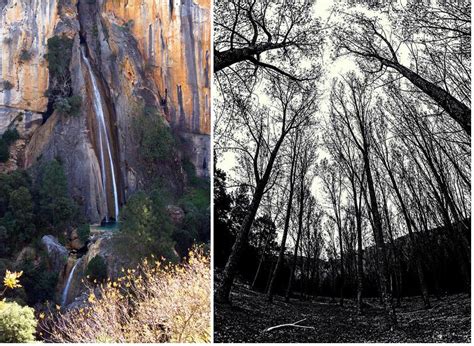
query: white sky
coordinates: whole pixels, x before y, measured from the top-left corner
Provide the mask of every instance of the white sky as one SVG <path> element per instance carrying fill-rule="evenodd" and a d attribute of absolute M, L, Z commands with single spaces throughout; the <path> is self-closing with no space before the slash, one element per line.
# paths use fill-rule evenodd
<path fill-rule="evenodd" d="M 336 77 L 358 69 L 356 64 L 353 58 L 349 56 L 340 57 L 335 60 L 330 56 L 331 48 L 331 42 L 327 38 L 323 52 L 323 56 L 320 57 L 323 73 L 319 87 L 322 94 L 319 102 L 320 105 L 317 116 L 320 119 L 327 119 L 328 115 L 328 103 L 332 80 Z M 333 11 L 333 7 L 342 1 L 316 0 L 314 11 L 315 17 L 319 17 L 323 27 L 334 25 L 341 18 Z M 235 177 L 232 170 L 237 164 L 235 153 L 226 152 L 228 153 L 220 153 L 219 161 L 217 163 L 217 167 L 223 169 L 231 177 Z M 329 207 L 322 189 L 322 185 L 319 178 L 315 177 L 312 186 L 312 194 L 316 197 L 317 203 L 325 209 Z M 367 15 L 371 16 L 376 13 L 360 6 L 352 8 L 359 12 L 363 12 Z M 320 147 L 318 161 L 327 156 L 326 152 Z M 287 245 L 289 248 L 293 242 L 290 235 Z M 266 97 L 258 96 L 262 100 Z M 403 5 L 407 2 L 402 1 Z"/>

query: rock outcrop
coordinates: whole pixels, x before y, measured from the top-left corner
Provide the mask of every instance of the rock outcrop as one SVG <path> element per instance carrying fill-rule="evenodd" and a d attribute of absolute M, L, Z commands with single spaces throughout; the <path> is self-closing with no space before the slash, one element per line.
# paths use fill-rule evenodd
<path fill-rule="evenodd" d="M 50 235 L 44 235 L 41 240 L 41 244 L 47 253 L 49 269 L 57 273 L 61 273 L 64 269 L 66 262 L 67 264 L 69 254 L 66 248 L 62 245 L 59 242 L 54 236 Z"/>
<path fill-rule="evenodd" d="M 48 38 L 52 36 L 58 23 L 58 5 L 56 1 L 50 0 L 5 0 L 0 3 L 0 45 L 1 49 L 0 82 L 2 86 L 0 90 L 0 106 L 16 109 L 23 111 L 40 112 L 46 111 L 48 100 L 44 92 L 48 89 L 49 75 L 47 64 L 44 57 L 47 51 L 46 43 Z"/>
<path fill-rule="evenodd" d="M 128 0 L 105 0 L 103 18 L 108 22 L 115 25 L 127 26 L 130 31 L 137 41 L 139 50 L 144 59 L 146 72 L 152 77 L 157 87 L 162 103 L 167 111 L 168 120 L 173 124 L 179 125 L 188 132 L 206 134 L 210 133 L 210 35 L 211 25 L 210 0 L 156 1 Z"/>
<path fill-rule="evenodd" d="M 61 297 L 68 278 L 75 264 L 78 263 L 73 273 L 68 291 L 66 305 L 74 301 L 76 297 L 80 296 L 85 291 L 85 286 L 83 280 L 86 280 L 85 275 L 88 265 L 93 258 L 97 256 L 101 256 L 104 259 L 107 266 L 107 276 L 113 279 L 117 278 L 122 274 L 121 269 L 130 266 L 126 259 L 114 250 L 113 243 L 112 232 L 105 232 L 101 234 L 93 236 L 89 243 L 87 252 L 81 257 L 76 260 L 76 255 L 71 255 L 68 260 L 60 276 L 57 291 L 57 298 Z"/>

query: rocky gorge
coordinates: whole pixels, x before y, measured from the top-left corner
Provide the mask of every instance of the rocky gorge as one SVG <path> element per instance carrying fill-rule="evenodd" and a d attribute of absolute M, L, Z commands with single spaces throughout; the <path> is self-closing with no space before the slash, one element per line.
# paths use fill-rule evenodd
<path fill-rule="evenodd" d="M 67 181 L 68 193 L 80 208 L 81 214 L 90 225 L 119 220 L 120 211 L 134 193 L 149 187 L 150 174 L 177 195 L 182 194 L 190 178 L 184 162 L 190 162 L 197 177 L 208 178 L 210 158 L 210 0 L 161 1 L 146 0 L 0 0 L 0 135 L 15 128 L 19 135 L 9 147 L 9 158 L 0 164 L 0 174 L 26 169 L 35 181 L 38 175 L 38 166 L 55 159 L 62 164 Z M 41 248 L 47 257 L 48 270 L 58 275 L 55 296 L 56 301 L 68 306 L 83 290 L 84 274 L 91 260 L 99 254 L 106 262 L 108 276 L 116 277 L 125 264 L 115 253 L 112 244 L 113 231 L 99 231 L 92 229 L 87 241 L 80 240 L 75 229 L 70 229 L 64 242 L 51 235 L 41 236 Z M 159 118 L 181 143 L 178 149 L 151 172 L 140 160 L 144 139 L 137 135 L 135 124 L 137 117 L 145 113 Z M 170 204 L 170 215 L 182 223 L 184 211 Z"/>
<path fill-rule="evenodd" d="M 0 167 L 2 171 L 31 167 L 38 161 L 59 158 L 64 164 L 71 194 L 80 203 L 90 222 L 100 222 L 105 216 L 114 216 L 113 187 L 109 184 L 104 186 L 102 176 L 106 176 L 110 182 L 113 172 L 116 178 L 118 204 L 123 204 L 128 196 L 144 184 L 144 177 L 136 160 L 141 140 L 133 137 L 132 122 L 138 106 L 157 108 L 169 125 L 188 138 L 189 155 L 199 175 L 208 175 L 210 118 L 209 99 L 209 52 L 210 46 L 209 1 L 194 2 L 190 0 L 179 2 L 96 0 L 65 1 L 61 0 L 9 0 L 0 2 L 0 43 L 2 59 L 0 67 L 0 134 L 10 127 L 17 127 L 21 137 L 11 148 L 11 159 Z M 48 41 L 52 36 L 72 40 L 67 80 L 68 96 L 80 96 L 82 103 L 78 117 L 65 117 L 52 107 L 50 96 L 54 77 L 48 67 Z M 94 86 L 94 77 L 101 100 L 99 107 L 103 110 L 106 132 L 110 142 L 110 160 L 101 164 L 100 126 L 96 116 Z M 180 172 L 176 172 L 174 184 L 179 185 Z"/>

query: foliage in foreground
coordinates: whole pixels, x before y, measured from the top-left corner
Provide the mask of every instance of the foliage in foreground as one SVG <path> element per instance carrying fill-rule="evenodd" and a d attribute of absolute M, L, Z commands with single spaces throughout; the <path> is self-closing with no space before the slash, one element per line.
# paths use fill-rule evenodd
<path fill-rule="evenodd" d="M 34 314 L 34 310 L 29 307 L 23 307 L 15 302 L 8 302 L 4 299 L 0 301 L 0 342 L 16 343 L 31 342 L 35 340 L 34 335 L 37 324 Z M 23 273 L 24 272 L 11 272 L 7 269 L 3 281 L 4 288 L 0 293 L 0 298 L 5 294 L 6 290 L 20 288 L 22 287 L 19 280 Z"/>
<path fill-rule="evenodd" d="M 126 275 L 114 281 L 110 281 L 89 292 L 88 306 L 63 313 L 52 314 L 41 323 L 42 333 L 46 341 L 57 342 L 136 342 L 145 343 L 168 342 L 210 342 L 211 331 L 210 326 L 210 259 L 200 251 L 193 250 L 185 263 L 178 265 L 165 264 L 158 262 L 150 263 L 145 259 L 137 269 L 124 271 Z"/>
<path fill-rule="evenodd" d="M 31 342 L 35 340 L 34 335 L 37 323 L 34 316 L 34 310 L 28 306 L 23 307 L 15 302 L 0 301 L 0 342 Z"/>

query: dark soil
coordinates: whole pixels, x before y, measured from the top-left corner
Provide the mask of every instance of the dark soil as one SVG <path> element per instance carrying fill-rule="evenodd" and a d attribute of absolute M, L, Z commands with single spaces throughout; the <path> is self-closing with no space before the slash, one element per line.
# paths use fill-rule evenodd
<path fill-rule="evenodd" d="M 274 303 L 267 303 L 264 295 L 250 290 L 238 283 L 232 291 L 232 305 L 215 303 L 214 334 L 214 342 L 247 342 L 262 343 L 297 342 L 301 343 L 370 342 L 392 343 L 399 342 L 461 342 L 469 343 L 471 339 L 471 317 L 470 296 L 466 294 L 449 295 L 439 300 L 432 297 L 432 309 L 424 310 L 420 297 L 407 297 L 402 300 L 402 305 L 396 309 L 398 324 L 393 330 L 385 322 L 383 310 L 377 299 L 367 299 L 368 304 L 363 315 L 359 317 L 355 311 L 355 303 L 351 300 L 345 300 L 343 307 L 327 298 L 317 298 L 310 302 L 292 298 L 289 303 L 285 303 L 283 297 L 275 297 Z M 295 322 L 306 318 L 301 324 L 315 329 L 284 328 L 264 333 L 264 329 L 277 325 Z"/>

